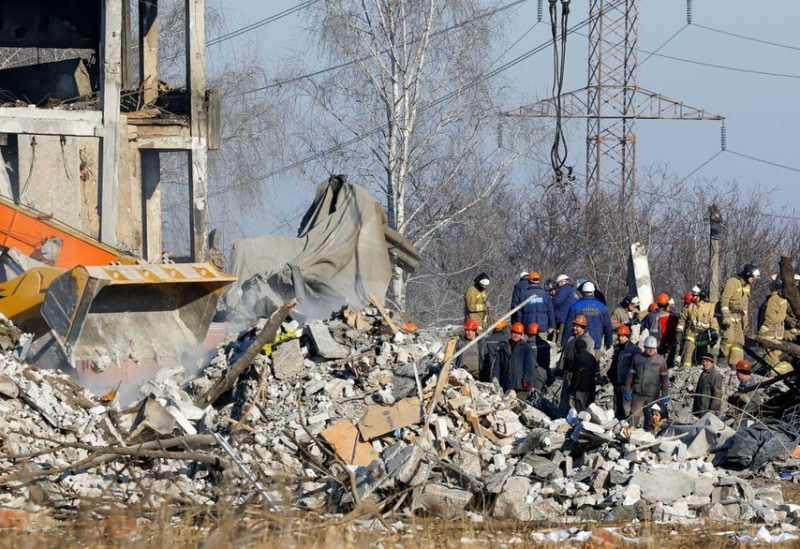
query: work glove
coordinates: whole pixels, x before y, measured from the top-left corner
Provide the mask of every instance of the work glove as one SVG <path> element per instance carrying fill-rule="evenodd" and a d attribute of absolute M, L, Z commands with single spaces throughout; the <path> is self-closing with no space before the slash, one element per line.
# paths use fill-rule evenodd
<path fill-rule="evenodd" d="M 731 319 L 730 315 L 724 315 L 721 320 L 720 325 L 721 326 L 723 330 L 727 330 L 730 327 L 731 323 Z"/>
<path fill-rule="evenodd" d="M 667 396 L 663 396 L 659 401 L 659 403 L 662 408 L 666 409 L 667 406 L 669 401 L 669 397 Z"/>
<path fill-rule="evenodd" d="M 623 395 L 624 401 L 628 402 L 632 401 L 632 392 L 630 391 L 625 391 Z"/>
<path fill-rule="evenodd" d="M 522 389 L 527 391 L 530 387 L 530 382 L 526 381 L 522 381 L 521 384 Z"/>

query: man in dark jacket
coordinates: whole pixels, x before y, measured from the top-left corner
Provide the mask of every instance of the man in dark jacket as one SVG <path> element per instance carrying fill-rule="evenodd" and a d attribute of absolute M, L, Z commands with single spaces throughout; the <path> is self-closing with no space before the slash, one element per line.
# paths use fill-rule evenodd
<path fill-rule="evenodd" d="M 525 327 L 536 322 L 539 326 L 541 331 L 547 333 L 555 328 L 554 308 L 548 292 L 540 285 L 540 277 L 538 273 L 534 271 L 529 274 L 529 285 L 522 294 L 512 299 L 511 308 L 514 308 L 525 300 L 526 303 L 523 308 L 515 313 L 511 318 L 516 322 L 521 322 Z"/>
<path fill-rule="evenodd" d="M 606 306 L 599 301 L 594 296 L 594 286 L 592 282 L 586 282 L 583 286 L 583 296 L 570 307 L 566 321 L 567 325 L 571 324 L 573 320 L 577 315 L 581 315 L 585 316 L 588 322 L 587 329 L 594 342 L 594 350 L 597 351 L 604 347 L 609 350 L 613 342 L 613 333 L 611 327 L 610 315 Z M 566 333 L 562 341 L 562 346 L 566 344 L 568 338 Z"/>
<path fill-rule="evenodd" d="M 633 358 L 641 353 L 641 349 L 630 341 L 631 330 L 628 326 L 623 324 L 618 327 L 616 331 L 618 340 L 615 346 L 612 359 L 607 375 L 613 387 L 615 416 L 619 420 L 623 420 L 628 417 L 630 411 L 630 407 L 629 403 L 625 401 L 624 396 Z"/>
<path fill-rule="evenodd" d="M 522 338 L 525 330 L 521 323 L 513 323 L 511 330 L 511 335 L 508 342 L 508 346 L 500 346 L 498 350 L 498 358 L 492 373 L 492 380 L 497 379 L 504 391 L 513 390 L 518 393 L 518 397 L 524 399 L 531 388 L 533 383 L 534 370 L 536 366 L 531 348 Z"/>
<path fill-rule="evenodd" d="M 483 344 L 483 339 L 456 358 L 455 367 L 465 369 L 477 380 L 482 370 Z M 457 339 L 456 352 L 460 351 L 476 338 L 479 327 L 478 322 L 473 319 L 466 319 L 464 326 L 464 335 Z"/>
<path fill-rule="evenodd" d="M 569 325 L 564 326 L 569 310 L 573 303 L 578 300 L 579 296 L 572 285 L 568 276 L 563 273 L 556 278 L 556 292 L 552 300 L 554 308 L 554 316 L 559 337 L 555 341 L 559 342 L 564 333 L 569 333 L 571 330 Z"/>
<path fill-rule="evenodd" d="M 698 416 L 701 416 L 710 411 L 716 415 L 720 415 L 723 390 L 723 378 L 719 371 L 716 370 L 714 357 L 710 354 L 704 354 L 701 359 L 701 363 L 702 371 L 697 383 L 694 396 L 692 413 Z"/>
<path fill-rule="evenodd" d="M 552 375 L 550 369 L 550 345 L 540 335 L 539 324 L 533 323 L 527 326 L 526 331 L 528 337 L 527 342 L 534 354 L 534 358 L 537 365 L 534 374 L 534 380 L 533 389 L 540 393 L 542 393 L 547 385 L 551 382 Z"/>
<path fill-rule="evenodd" d="M 574 371 L 572 377 L 570 391 L 571 403 L 577 412 L 585 411 L 590 404 L 594 402 L 596 390 L 596 379 L 598 364 L 597 360 L 589 350 L 584 339 L 578 338 L 575 342 L 574 348 L 575 354 L 573 365 Z"/>
<path fill-rule="evenodd" d="M 626 386 L 625 400 L 631 403 L 631 413 L 634 425 L 638 427 L 641 426 L 643 411 L 657 400 L 665 413 L 669 398 L 669 382 L 667 366 L 664 358 L 657 353 L 658 343 L 654 336 L 648 336 L 644 343 L 645 349 L 643 354 L 634 357 Z M 649 412 L 644 419 L 645 429 L 650 430 L 652 426 Z"/>
<path fill-rule="evenodd" d="M 487 336 L 482 340 L 484 344 L 483 346 L 482 367 L 479 380 L 485 382 L 491 382 L 493 370 L 496 366 L 499 348 L 508 346 L 509 333 L 507 321 L 503 320 L 498 323 L 492 333 Z"/>
<path fill-rule="evenodd" d="M 564 416 L 567 414 L 569 407 L 569 396 L 572 383 L 572 379 L 577 365 L 576 358 L 577 354 L 576 347 L 578 340 L 582 340 L 588 349 L 594 349 L 594 343 L 590 334 L 586 331 L 587 319 L 582 315 L 577 315 L 572 323 L 572 336 L 564 347 L 560 361 L 560 368 L 563 373 L 563 378 L 559 403 L 559 415 Z"/>

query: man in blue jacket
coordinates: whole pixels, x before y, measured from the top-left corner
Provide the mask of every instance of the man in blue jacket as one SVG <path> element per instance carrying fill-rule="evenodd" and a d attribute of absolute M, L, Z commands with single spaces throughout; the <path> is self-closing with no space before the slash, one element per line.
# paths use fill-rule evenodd
<path fill-rule="evenodd" d="M 604 346 L 607 350 L 611 347 L 613 340 L 613 332 L 611 326 L 610 314 L 604 304 L 594 297 L 594 284 L 591 282 L 586 282 L 582 287 L 583 296 L 570 307 L 565 324 L 570 325 L 575 317 L 580 314 L 585 316 L 588 322 L 587 331 L 591 336 L 594 342 L 594 348 L 596 352 Z M 562 339 L 562 347 L 566 344 L 570 336 L 566 334 Z"/>
<path fill-rule="evenodd" d="M 515 284 L 513 288 L 512 295 L 512 302 L 521 303 L 522 299 L 521 297 L 526 291 L 529 285 L 529 272 L 525 271 L 521 272 L 518 280 Z"/>
<path fill-rule="evenodd" d="M 533 386 L 534 378 L 534 372 L 537 366 L 530 346 L 522 340 L 525 330 L 524 326 L 517 322 L 512 325 L 510 337 L 506 346 L 499 346 L 497 360 L 492 372 L 492 380 L 497 379 L 500 385 L 504 391 L 513 390 L 517 392 L 517 397 L 524 399 Z"/>
<path fill-rule="evenodd" d="M 528 277 L 529 283 L 525 291 L 522 295 L 512 298 L 511 309 L 524 301 L 527 303 L 521 310 L 516 312 L 512 318 L 515 322 L 520 322 L 525 326 L 535 323 L 539 325 L 540 332 L 548 333 L 555 328 L 554 308 L 548 292 L 540 285 L 540 275 L 535 271 L 530 273 Z"/>
<path fill-rule="evenodd" d="M 561 274 L 556 279 L 556 293 L 552 299 L 557 332 L 562 338 L 566 332 L 568 339 L 571 334 L 571 330 L 569 324 L 564 328 L 565 323 L 569 310 L 573 303 L 577 301 L 579 297 L 570 281 L 569 277 L 565 274 Z M 555 341 L 558 341 L 558 336 Z"/>

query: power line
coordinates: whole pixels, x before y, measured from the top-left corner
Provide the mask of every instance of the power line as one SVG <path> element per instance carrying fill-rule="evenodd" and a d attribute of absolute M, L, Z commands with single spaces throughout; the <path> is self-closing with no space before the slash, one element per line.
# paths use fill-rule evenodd
<path fill-rule="evenodd" d="M 213 46 L 225 41 L 242 35 L 255 29 L 260 28 L 300 11 L 310 6 L 320 0 L 306 0 L 292 7 L 260 20 L 230 32 L 214 38 L 206 42 L 206 47 Z"/>
<path fill-rule="evenodd" d="M 727 148 L 727 152 L 736 156 L 744 158 L 761 163 L 784 169 L 795 172 L 800 173 L 800 168 L 795 167 L 782 164 L 742 153 L 728 149 Z"/>
<path fill-rule="evenodd" d="M 700 24 L 693 24 L 692 26 L 712 32 L 737 38 L 750 41 L 787 49 L 796 51 L 800 51 L 800 47 L 780 43 L 749 36 L 731 32 L 720 29 L 714 28 Z"/>
<path fill-rule="evenodd" d="M 685 24 L 677 31 L 668 38 L 657 47 L 652 53 L 648 55 L 645 59 L 638 63 L 639 68 L 640 67 L 667 45 L 675 38 L 683 32 L 687 28 L 688 24 Z"/>
<path fill-rule="evenodd" d="M 286 85 L 331 72 L 336 71 L 369 59 L 369 55 L 342 63 L 302 75 L 281 80 L 259 87 L 241 92 L 231 97 L 235 97 Z M 431 33 L 431 37 L 435 37 L 491 16 L 529 1 L 530 0 L 516 0 L 494 9 L 484 12 L 473 17 Z M 538 23 L 537 21 L 523 36 L 532 30 Z M 519 41 L 518 40 L 509 49 L 513 48 Z M 413 44 L 417 39 L 411 41 Z M 503 55 L 509 51 L 507 49 Z"/>
<path fill-rule="evenodd" d="M 640 49 L 637 49 L 638 52 L 685 63 L 731 71 L 769 76 L 796 79 L 800 79 L 800 75 L 795 74 L 779 73 L 749 69 L 699 61 L 667 55 Z"/>
<path fill-rule="evenodd" d="M 446 94 L 421 107 L 420 111 L 436 106 L 493 77 L 503 72 L 548 48 L 552 42 L 547 41 L 524 53 L 483 75 L 453 91 Z M 311 162 L 343 148 L 356 143 L 374 134 L 381 132 L 386 127 L 382 125 L 367 132 L 358 135 L 340 144 L 331 147 L 325 150 L 295 162 L 290 165 L 275 169 L 256 178 L 255 181 L 262 181 Z M 589 23 L 591 19 L 587 18 L 568 29 L 567 34 L 572 34 Z M 610 9 L 622 5 L 627 0 L 619 0 L 606 8 Z M 231 188 L 220 189 L 220 192 L 225 192 Z"/>

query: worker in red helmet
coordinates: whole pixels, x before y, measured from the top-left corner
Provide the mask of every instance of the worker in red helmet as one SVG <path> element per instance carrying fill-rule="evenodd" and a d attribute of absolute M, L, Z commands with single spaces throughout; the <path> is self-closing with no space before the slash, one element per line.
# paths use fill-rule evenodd
<path fill-rule="evenodd" d="M 534 384 L 533 389 L 542 394 L 546 386 L 551 381 L 550 364 L 550 355 L 551 349 L 550 344 L 541 337 L 540 332 L 540 326 L 536 323 L 532 323 L 527 326 L 526 331 L 528 337 L 527 342 L 534 354 L 534 358 L 537 365 L 534 374 Z"/>
<path fill-rule="evenodd" d="M 504 391 L 513 390 L 517 392 L 517 397 L 523 399 L 527 397 L 528 392 L 532 390 L 534 379 L 534 372 L 536 365 L 533 352 L 528 344 L 522 339 L 526 329 L 520 321 L 512 324 L 508 345 L 499 347 L 497 361 L 492 373 L 492 380 L 497 380 Z"/>
<path fill-rule="evenodd" d="M 759 414 L 762 403 L 762 399 L 757 381 L 752 374 L 752 365 L 747 359 L 741 359 L 736 363 L 735 368 L 736 376 L 739 381 L 739 385 L 735 393 L 729 397 L 728 401 L 730 405 L 728 415 L 732 417 L 736 417 L 743 415 L 745 419 L 752 419 L 752 416 Z"/>
<path fill-rule="evenodd" d="M 672 367 L 677 351 L 677 328 L 679 320 L 677 314 L 670 310 L 670 296 L 662 292 L 657 296 L 656 303 L 658 308 L 644 320 L 647 321 L 642 323 L 642 329 L 648 329 L 648 335 L 654 337 L 658 343 L 657 353 L 664 357 L 668 366 Z"/>
<path fill-rule="evenodd" d="M 455 361 L 455 367 L 467 370 L 475 379 L 479 378 L 482 366 L 483 346 L 483 341 L 479 341 L 478 343 L 471 346 L 463 353 L 458 356 Z M 457 341 L 456 348 L 456 352 L 460 351 L 466 347 L 471 341 L 475 340 L 480 326 L 476 320 L 472 318 L 467 318 L 464 324 L 464 333 Z"/>

